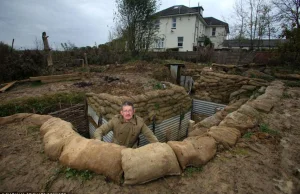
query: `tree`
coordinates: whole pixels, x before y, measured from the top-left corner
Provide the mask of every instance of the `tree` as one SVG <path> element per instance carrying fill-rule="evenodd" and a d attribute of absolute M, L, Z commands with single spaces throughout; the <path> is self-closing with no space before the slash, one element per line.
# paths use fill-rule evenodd
<path fill-rule="evenodd" d="M 234 15 L 237 23 L 234 26 L 236 32 L 237 30 L 237 35 L 236 33 L 235 38 L 239 41 L 239 45 L 240 45 L 242 40 L 244 39 L 245 35 L 245 23 L 247 15 L 247 13 L 244 7 L 243 1 L 241 0 L 236 0 L 233 8 L 234 10 Z"/>
<path fill-rule="evenodd" d="M 249 40 L 250 44 L 251 51 L 256 45 L 259 49 L 264 37 L 272 38 L 276 32 L 276 22 L 274 19 L 274 12 L 273 14 L 274 7 L 272 7 L 269 0 L 236 0 L 233 9 L 233 17 L 235 20 L 236 24 L 234 25 L 236 34 L 233 34 L 234 39 L 238 40 L 240 45 L 245 40 Z"/>
<path fill-rule="evenodd" d="M 299 69 L 300 65 L 300 56 L 299 52 L 300 48 L 300 28 L 295 28 L 291 30 L 287 29 L 284 30 L 281 36 L 287 39 L 287 41 L 279 47 L 279 52 L 280 50 L 282 60 L 287 63 L 287 62 L 292 64 L 294 66 L 298 66 Z"/>
<path fill-rule="evenodd" d="M 300 15 L 300 1 L 298 0 L 272 0 L 273 5 L 277 8 L 277 17 L 278 21 L 282 22 L 284 27 L 287 28 L 291 28 L 289 29 L 296 27 L 296 28 L 300 28 L 300 21 L 299 23 Z M 289 26 L 287 25 L 290 24 Z"/>
<path fill-rule="evenodd" d="M 119 26 L 122 36 L 127 42 L 127 49 L 131 52 L 132 56 L 136 56 L 141 52 L 146 52 L 149 48 L 152 43 L 153 43 L 157 29 L 154 27 L 156 18 L 155 12 L 158 10 L 158 0 L 116 0 L 117 10 L 115 14 L 116 25 Z"/>

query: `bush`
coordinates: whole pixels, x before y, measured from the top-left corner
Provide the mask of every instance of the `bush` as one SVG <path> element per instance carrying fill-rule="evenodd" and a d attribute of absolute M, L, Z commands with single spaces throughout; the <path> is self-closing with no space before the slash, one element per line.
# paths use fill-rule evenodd
<path fill-rule="evenodd" d="M 0 73 L 1 71 L 0 78 L 0 83 L 7 82 L 15 80 L 19 80 L 28 78 L 31 76 L 37 76 L 43 74 L 46 70 L 46 63 L 44 62 L 44 58 L 42 52 L 37 50 L 35 51 L 30 50 L 20 51 L 15 51 L 11 52 L 9 46 L 1 42 L 0 43 Z"/>
<path fill-rule="evenodd" d="M 23 112 L 30 113 L 45 114 L 56 111 L 57 110 L 63 108 L 69 107 L 75 104 L 82 103 L 83 103 L 85 98 L 85 94 L 81 93 L 58 93 L 58 94 L 39 97 L 34 97 L 19 99 L 11 100 L 6 102 L 2 104 L 0 104 L 0 117 L 2 117 L 12 115 L 18 113 L 25 113 Z"/>

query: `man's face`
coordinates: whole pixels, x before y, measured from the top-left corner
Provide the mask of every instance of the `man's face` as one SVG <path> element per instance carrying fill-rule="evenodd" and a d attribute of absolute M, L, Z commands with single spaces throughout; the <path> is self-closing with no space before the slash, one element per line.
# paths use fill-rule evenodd
<path fill-rule="evenodd" d="M 134 113 L 134 111 L 132 107 L 133 106 L 123 106 L 122 111 L 121 109 L 120 113 L 123 117 L 125 121 L 129 121 L 132 117 Z"/>

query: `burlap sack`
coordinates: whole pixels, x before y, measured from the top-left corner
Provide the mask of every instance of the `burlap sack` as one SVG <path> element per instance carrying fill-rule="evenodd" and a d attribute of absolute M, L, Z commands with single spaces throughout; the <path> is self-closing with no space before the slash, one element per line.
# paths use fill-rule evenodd
<path fill-rule="evenodd" d="M 203 127 L 199 126 L 196 126 L 192 131 L 188 133 L 188 137 L 200 136 L 204 135 L 208 132 L 208 128 Z"/>
<path fill-rule="evenodd" d="M 128 185 L 135 184 L 139 184 L 147 182 L 167 175 L 179 175 L 181 172 L 176 156 L 170 146 L 165 143 L 154 143 L 135 149 L 128 148 L 121 151 L 122 156 L 122 167 L 124 171 L 124 176 L 125 182 L 123 183 Z"/>
<path fill-rule="evenodd" d="M 188 166 L 192 166 L 197 167 L 201 166 L 205 164 L 211 159 L 213 158 L 216 152 L 216 143 L 214 139 L 210 137 L 195 137 L 191 138 L 188 138 L 181 142 L 177 141 L 169 141 L 168 143 L 175 153 L 182 169 L 184 169 Z"/>
<path fill-rule="evenodd" d="M 74 134 L 78 134 L 71 128 L 67 129 L 61 128 L 58 126 L 56 127 L 45 134 L 43 139 L 44 147 L 45 154 L 49 157 L 50 160 L 58 160 L 62 152 L 65 142 L 68 142 L 68 139 L 73 137 Z"/>
<path fill-rule="evenodd" d="M 145 95 L 138 95 L 134 96 L 131 96 L 131 98 L 133 98 L 135 102 L 135 103 L 144 102 L 148 100 L 148 97 Z"/>
<path fill-rule="evenodd" d="M 86 169 L 90 170 L 99 174 L 101 174 L 107 177 L 117 183 L 121 183 L 120 182 L 123 172 L 121 162 L 121 151 L 126 148 L 125 147 L 117 145 L 117 144 L 102 142 L 98 140 L 89 140 L 88 144 L 87 145 L 84 150 L 81 151 L 79 155 L 79 160 L 82 158 L 88 160 L 83 160 L 83 163 L 79 165 L 85 165 Z"/>
<path fill-rule="evenodd" d="M 17 122 L 21 122 L 21 121 L 27 124 L 32 125 L 40 126 L 45 122 L 51 118 L 53 117 L 49 115 L 41 115 L 29 113 L 19 113 L 10 116 L 4 117 L 0 117 L 0 125 L 8 124 L 10 123 Z"/>
<path fill-rule="evenodd" d="M 64 144 L 63 150 L 59 158 L 59 161 L 63 164 L 72 168 L 74 168 L 80 170 L 85 170 L 87 169 L 86 165 L 89 159 L 91 158 L 88 158 L 80 157 L 82 151 L 85 150 L 90 140 L 87 139 L 83 137 L 78 134 L 73 134 L 72 137 L 68 138 L 68 141 L 65 141 L 65 146 Z"/>
<path fill-rule="evenodd" d="M 54 117 L 52 117 L 52 118 L 48 120 L 42 125 L 41 125 L 40 129 L 40 133 L 41 137 L 44 137 L 45 134 L 53 129 L 53 126 L 56 126 L 56 123 L 61 123 L 59 122 L 64 121 L 62 119 Z M 62 127 L 67 127 L 71 126 L 72 129 L 72 127 L 71 123 L 65 121 L 62 123 L 66 125 Z"/>
<path fill-rule="evenodd" d="M 244 134 L 247 130 L 252 128 L 258 125 L 259 119 L 254 116 L 249 116 L 240 112 L 236 111 L 229 114 L 225 117 L 223 121 L 220 122 L 219 126 L 222 126 L 235 128 L 241 131 L 242 134 Z"/>
<path fill-rule="evenodd" d="M 220 126 L 214 126 L 209 129 L 208 134 L 209 135 L 214 138 L 217 142 L 221 143 L 225 148 L 228 148 L 233 147 L 241 136 L 241 134 L 239 130 L 235 128 Z"/>

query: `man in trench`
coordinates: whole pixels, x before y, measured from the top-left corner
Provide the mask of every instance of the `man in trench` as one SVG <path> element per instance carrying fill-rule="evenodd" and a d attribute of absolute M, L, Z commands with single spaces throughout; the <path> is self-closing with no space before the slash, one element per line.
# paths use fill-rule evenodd
<path fill-rule="evenodd" d="M 135 115 L 135 110 L 132 102 L 124 102 L 121 107 L 120 114 L 114 116 L 108 123 L 104 124 L 97 128 L 94 134 L 94 138 L 100 140 L 110 131 L 113 130 L 113 138 L 112 143 L 114 143 L 131 148 L 136 148 L 138 143 L 138 138 L 141 132 L 149 142 L 152 143 L 158 142 L 158 140 L 151 130 L 147 127 L 142 118 Z"/>

